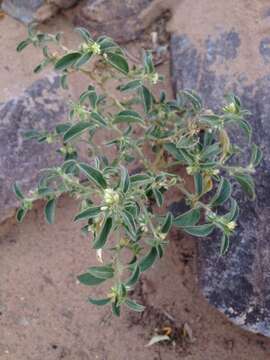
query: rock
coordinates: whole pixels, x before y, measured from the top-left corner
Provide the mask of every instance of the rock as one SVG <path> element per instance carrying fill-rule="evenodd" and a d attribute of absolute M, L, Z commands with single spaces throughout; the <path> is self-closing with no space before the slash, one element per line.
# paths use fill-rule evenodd
<path fill-rule="evenodd" d="M 79 9 L 74 18 L 74 22 L 76 26 L 82 26 L 88 28 L 91 33 L 95 36 L 105 34 L 112 37 L 115 40 L 120 43 L 125 43 L 137 39 L 149 25 L 165 11 L 168 7 L 163 1 L 155 0 L 135 0 L 131 1 L 119 0 L 86 0 Z"/>
<path fill-rule="evenodd" d="M 250 331 L 270 336 L 270 222 L 270 118 L 270 80 L 269 69 L 270 57 L 268 27 L 270 7 L 259 2 L 250 2 L 248 7 L 245 0 L 237 1 L 237 8 L 234 1 L 219 2 L 213 7 L 210 2 L 199 0 L 191 10 L 185 1 L 181 5 L 175 19 L 181 26 L 183 33 L 175 33 L 171 39 L 172 73 L 176 89 L 191 88 L 200 93 L 207 107 L 218 109 L 222 106 L 224 93 L 231 90 L 240 97 L 244 106 L 252 112 L 250 120 L 254 130 L 253 141 L 260 145 L 264 153 L 264 160 L 256 174 L 257 199 L 254 203 L 246 200 L 242 193 L 236 194 L 240 202 L 241 211 L 237 234 L 232 240 L 228 255 L 219 258 L 219 236 L 198 241 L 198 271 L 199 283 L 203 293 L 210 303 L 223 313 L 233 322 Z M 245 144 L 240 132 L 233 132 L 233 139 L 241 144 Z M 192 13 L 192 22 L 188 22 L 188 13 Z M 245 153 L 243 161 L 248 159 L 249 154 Z"/>
<path fill-rule="evenodd" d="M 55 163 L 57 159 L 50 146 L 46 144 L 38 144 L 37 142 L 29 140 L 24 140 L 23 133 L 28 130 L 32 129 L 43 130 L 49 130 L 54 128 L 55 124 L 63 120 L 67 111 L 66 102 L 60 94 L 60 85 L 59 78 L 55 75 L 37 81 L 31 86 L 20 96 L 10 100 L 5 103 L 0 104 L 0 196 L 1 200 L 0 213 L 0 222 L 4 221 L 7 217 L 13 215 L 14 210 L 18 205 L 11 187 L 15 181 L 19 182 L 23 189 L 27 191 L 35 186 L 38 172 L 41 168 L 45 168 Z"/>
<path fill-rule="evenodd" d="M 43 22 L 52 16 L 56 14 L 59 9 L 65 9 L 75 5 L 79 0 L 26 0 L 4 0 L 2 4 L 2 8 L 6 13 L 15 18 L 27 24 L 31 23 L 33 21 Z"/>

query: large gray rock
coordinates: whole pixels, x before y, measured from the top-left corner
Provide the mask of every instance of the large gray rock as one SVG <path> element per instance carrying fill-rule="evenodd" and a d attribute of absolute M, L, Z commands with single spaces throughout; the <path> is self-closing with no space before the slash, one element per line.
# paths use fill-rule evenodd
<path fill-rule="evenodd" d="M 236 93 L 242 100 L 243 105 L 253 113 L 249 119 L 254 129 L 253 141 L 260 145 L 264 153 L 264 161 L 256 173 L 257 198 L 255 202 L 250 202 L 239 192 L 237 196 L 240 202 L 241 211 L 237 234 L 232 240 L 230 249 L 227 255 L 220 258 L 218 254 L 220 245 L 218 236 L 198 241 L 198 273 L 200 286 L 205 296 L 211 304 L 225 314 L 233 322 L 248 330 L 270 336 L 270 195 L 270 75 L 269 71 L 270 55 L 270 36 L 264 36 L 265 30 L 265 19 L 270 13 L 266 8 L 260 12 L 261 20 L 257 21 L 254 29 L 251 16 L 250 22 L 239 23 L 239 13 L 245 19 L 248 11 L 252 13 L 252 9 L 245 6 L 245 1 L 239 1 L 237 9 L 232 8 L 229 17 L 227 7 L 232 5 L 229 1 L 225 3 L 221 2 L 217 8 L 205 8 L 203 12 L 199 13 L 195 11 L 193 21 L 198 27 L 201 22 L 200 31 L 195 33 L 192 21 L 189 29 L 183 22 L 186 32 L 173 35 L 171 39 L 172 73 L 176 89 L 191 88 L 200 93 L 207 107 L 219 109 L 223 102 L 223 94 L 230 90 Z M 233 132 L 233 139 L 244 145 L 244 141 L 239 132 Z M 199 10 L 204 1 L 198 1 Z M 244 161 L 248 159 L 247 151 L 244 156 Z M 183 7 L 183 17 L 186 12 Z M 180 15 L 178 22 L 182 20 Z"/>
<path fill-rule="evenodd" d="M 75 5 L 79 0 L 26 0 L 4 0 L 2 4 L 2 8 L 6 13 L 15 18 L 27 24 L 31 23 L 33 21 L 37 21 L 41 22 L 46 20 L 55 14 L 56 14 L 59 9 L 66 9 L 70 7 Z"/>
<path fill-rule="evenodd" d="M 94 36 L 107 34 L 119 43 L 123 43 L 135 40 L 141 35 L 146 28 L 168 8 L 168 4 L 164 2 L 152 0 L 134 0 L 130 1 L 122 0 L 87 0 L 83 2 L 81 7 L 78 7 L 78 11 L 75 15 L 74 22 L 76 26 L 82 26 L 88 28 Z"/>
<path fill-rule="evenodd" d="M 12 185 L 16 180 L 21 184 L 24 190 L 30 190 L 36 183 L 38 171 L 51 165 L 57 161 L 55 153 L 48 144 L 38 144 L 36 141 L 24 140 L 23 133 L 30 129 L 45 130 L 52 130 L 57 122 L 63 121 L 67 111 L 66 102 L 59 92 L 60 90 L 59 78 L 53 74 L 51 77 L 45 78 L 37 81 L 20 96 L 0 105 L 0 196 L 1 200 L 0 205 L 0 222 L 13 214 L 14 210 L 18 205 L 12 190 Z"/>

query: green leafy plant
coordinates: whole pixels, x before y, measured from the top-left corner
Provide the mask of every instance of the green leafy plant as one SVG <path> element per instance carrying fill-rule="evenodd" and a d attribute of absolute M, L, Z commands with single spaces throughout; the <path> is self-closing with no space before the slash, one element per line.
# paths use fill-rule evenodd
<path fill-rule="evenodd" d="M 217 113 L 203 107 L 201 99 L 194 91 L 186 90 L 178 93 L 176 99 L 168 100 L 164 92 L 157 93 L 154 87 L 164 79 L 155 70 L 151 52 L 145 51 L 141 65 L 130 63 L 128 53 L 122 49 L 109 37 L 102 36 L 94 40 L 89 32 L 82 28 L 76 29 L 83 40 L 77 49 L 68 50 L 61 43 L 61 34 L 53 35 L 41 33 L 31 26 L 28 38 L 19 44 L 17 50 L 21 51 L 31 44 L 42 50 L 44 59 L 33 71 L 38 72 L 50 64 L 59 72 L 63 89 L 67 87 L 69 74 L 80 72 L 89 78 L 89 86 L 71 106 L 68 121 L 56 126 L 53 132 L 41 132 L 32 129 L 24 135 L 39 142 L 56 143 L 63 162 L 58 166 L 43 170 L 36 189 L 25 195 L 17 183 L 13 187 L 21 205 L 16 216 L 20 223 L 35 200 L 46 199 L 45 216 L 49 224 L 53 223 L 57 199 L 65 192 L 80 201 L 80 208 L 74 218 L 75 222 L 82 222 L 82 232 L 91 238 L 93 248 L 97 251 L 100 264 L 91 267 L 78 277 L 79 282 L 88 286 L 98 285 L 108 281 L 111 287 L 104 299 L 89 298 L 89 302 L 96 305 L 111 305 L 113 313 L 119 317 L 122 304 L 135 311 L 142 311 L 144 307 L 131 299 L 130 294 L 141 275 L 163 256 L 170 230 L 173 226 L 193 236 L 207 237 L 217 229 L 220 233 L 220 254 L 224 255 L 228 250 L 230 238 L 234 232 L 239 211 L 237 203 L 233 196 L 233 188 L 237 182 L 252 200 L 255 196 L 252 176 L 262 157 L 261 151 L 255 144 L 251 144 L 251 128 L 245 117 L 250 114 L 243 109 L 239 99 L 233 95 L 227 96 L 225 106 Z M 238 161 L 245 150 L 230 142 L 229 128 L 244 132 L 251 155 L 249 164 L 239 165 Z M 183 195 L 189 210 L 175 217 L 165 209 L 171 195 L 181 198 Z M 79 146 L 82 142 L 88 148 L 89 160 L 82 159 Z M 107 89 L 107 83 L 112 81 L 116 87 L 113 93 Z M 106 135 L 102 144 L 97 136 L 101 132 Z M 52 52 L 50 44 L 57 48 L 57 52 Z M 111 156 L 105 155 L 107 148 Z M 104 262 L 104 252 L 108 259 Z"/>

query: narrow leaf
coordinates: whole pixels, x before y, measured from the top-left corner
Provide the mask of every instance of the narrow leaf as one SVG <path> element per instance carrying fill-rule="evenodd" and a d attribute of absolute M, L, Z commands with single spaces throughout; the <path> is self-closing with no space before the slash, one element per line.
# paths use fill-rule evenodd
<path fill-rule="evenodd" d="M 238 182 L 247 195 L 252 199 L 256 198 L 255 197 L 255 189 L 254 182 L 252 178 L 249 174 L 240 173 L 236 173 L 235 175 L 234 173 L 234 177 Z"/>
<path fill-rule="evenodd" d="M 97 299 L 90 298 L 88 299 L 89 303 L 90 303 L 94 305 L 101 306 L 103 306 L 111 302 L 111 298 Z"/>
<path fill-rule="evenodd" d="M 22 200 L 24 199 L 24 197 L 20 187 L 18 183 L 16 181 L 13 186 L 13 190 L 17 198 L 17 199 Z"/>
<path fill-rule="evenodd" d="M 139 312 L 140 312 L 144 311 L 145 307 L 142 305 L 141 305 L 134 301 L 129 299 L 126 299 L 124 304 L 129 308 L 134 311 Z"/>
<path fill-rule="evenodd" d="M 128 63 L 125 58 L 121 55 L 114 53 L 107 52 L 106 54 L 107 56 L 107 61 L 116 69 L 120 72 L 126 75 L 129 72 L 129 68 Z"/>
<path fill-rule="evenodd" d="M 87 273 L 82 274 L 78 276 L 77 277 L 77 278 L 79 281 L 81 283 L 88 286 L 93 286 L 98 285 L 104 282 L 107 279 L 98 278 L 94 277 L 94 276 L 87 272 Z"/>
<path fill-rule="evenodd" d="M 46 220 L 48 224 L 52 224 L 54 221 L 55 214 L 56 200 L 57 199 L 53 198 L 48 201 L 44 209 L 44 212 Z"/>
<path fill-rule="evenodd" d="M 91 166 L 84 163 L 79 163 L 78 166 L 81 171 L 91 180 L 95 182 L 98 186 L 104 189 L 107 188 L 107 184 L 106 180 L 103 175 L 101 171 Z"/>
<path fill-rule="evenodd" d="M 79 58 L 80 58 L 82 54 L 79 52 L 72 52 L 65 55 L 56 62 L 55 66 L 55 70 L 64 70 L 74 65 Z"/>
<path fill-rule="evenodd" d="M 152 247 L 149 253 L 144 257 L 142 259 L 140 262 L 140 267 L 142 273 L 152 266 L 158 256 L 158 255 L 157 251 L 155 247 Z"/>
<path fill-rule="evenodd" d="M 131 110 L 124 110 L 115 115 L 114 122 L 115 123 L 142 123 L 143 121 L 142 116 L 141 118 L 140 114 L 135 111 Z"/>
<path fill-rule="evenodd" d="M 212 198 L 211 205 L 215 207 L 221 205 L 228 200 L 231 195 L 232 189 L 230 182 L 227 179 L 223 178 L 222 177 L 217 190 L 217 191 L 214 197 Z"/>
<path fill-rule="evenodd" d="M 161 233 L 166 233 L 166 234 L 170 231 L 173 221 L 173 216 L 170 212 L 168 213 L 167 214 L 161 227 Z"/>
<path fill-rule="evenodd" d="M 96 207 L 92 207 L 94 206 L 90 207 L 89 207 L 83 210 L 75 216 L 74 221 L 82 220 L 86 219 L 90 219 L 95 217 L 99 215 L 101 211 L 100 208 L 100 206 Z"/>
<path fill-rule="evenodd" d="M 106 218 L 102 227 L 94 242 L 94 244 L 93 248 L 96 249 L 98 249 L 103 248 L 107 240 L 111 230 L 112 229 L 113 221 L 111 217 L 107 217 L 109 218 Z"/>
<path fill-rule="evenodd" d="M 191 226 L 187 226 L 183 227 L 183 230 L 189 234 L 194 236 L 201 237 L 205 237 L 211 234 L 213 231 L 215 227 L 213 224 L 202 224 L 204 225 Z"/>
<path fill-rule="evenodd" d="M 63 138 L 64 142 L 67 142 L 79 136 L 87 129 L 91 127 L 91 125 L 89 122 L 85 122 L 81 121 L 77 123 L 69 128 L 65 133 Z"/>
<path fill-rule="evenodd" d="M 137 263 L 133 271 L 133 272 L 127 281 L 126 284 L 127 287 L 131 287 L 131 286 L 135 285 L 138 280 L 140 276 L 141 270 L 140 272 L 140 268 Z"/>

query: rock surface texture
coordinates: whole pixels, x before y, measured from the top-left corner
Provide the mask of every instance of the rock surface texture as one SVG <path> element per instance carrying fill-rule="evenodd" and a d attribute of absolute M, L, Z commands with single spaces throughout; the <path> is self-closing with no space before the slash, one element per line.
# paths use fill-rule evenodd
<path fill-rule="evenodd" d="M 70 7 L 75 5 L 79 0 L 26 0 L 4 0 L 2 4 L 2 8 L 6 13 L 15 18 L 27 24 L 35 21 L 41 22 L 46 20 L 55 14 L 56 14 L 59 9 L 66 9 Z"/>
<path fill-rule="evenodd" d="M 55 154 L 47 144 L 39 144 L 35 141 L 28 140 L 24 140 L 23 133 L 28 130 L 32 129 L 43 130 L 49 130 L 53 128 L 56 123 L 61 121 L 66 113 L 66 102 L 59 93 L 60 89 L 59 78 L 53 75 L 51 77 L 45 78 L 37 81 L 20 96 L 4 103 L 0 104 L 0 196 L 1 200 L 0 205 L 0 222 L 3 221 L 13 213 L 18 204 L 12 190 L 12 185 L 16 179 L 25 191 L 32 188 L 35 184 L 38 172 L 42 168 L 46 168 L 57 161 Z"/>
<path fill-rule="evenodd" d="M 74 18 L 74 22 L 76 26 L 82 26 L 88 28 L 94 36 L 104 34 L 111 36 L 116 42 L 124 43 L 137 39 L 149 25 L 163 13 L 168 8 L 168 4 L 163 1 L 147 0 L 135 0 L 131 1 L 121 0 L 87 0 L 82 3 Z"/>
<path fill-rule="evenodd" d="M 192 10 L 184 0 L 172 22 L 181 22 L 182 31 L 174 34 L 171 39 L 172 71 L 176 89 L 191 88 L 200 93 L 206 105 L 215 109 L 220 109 L 223 103 L 223 94 L 231 90 L 240 97 L 244 106 L 252 112 L 250 120 L 254 130 L 253 141 L 260 145 L 264 153 L 264 159 L 255 177 L 257 190 L 257 198 L 255 202 L 250 202 L 239 192 L 237 196 L 240 202 L 241 210 L 237 234 L 231 242 L 230 250 L 225 257 L 218 258 L 219 238 L 199 240 L 198 270 L 200 287 L 208 301 L 236 324 L 248 330 L 270 336 L 270 178 L 270 39 L 268 30 L 270 18 L 270 7 L 261 2 L 239 1 L 236 6 L 235 1 L 216 2 L 214 8 L 209 1 L 199 0 Z M 244 146 L 244 141 L 240 131 L 234 132 L 233 139 Z M 243 161 L 250 157 L 245 151 Z M 189 11 L 192 15 L 192 21 L 189 23 Z"/>

